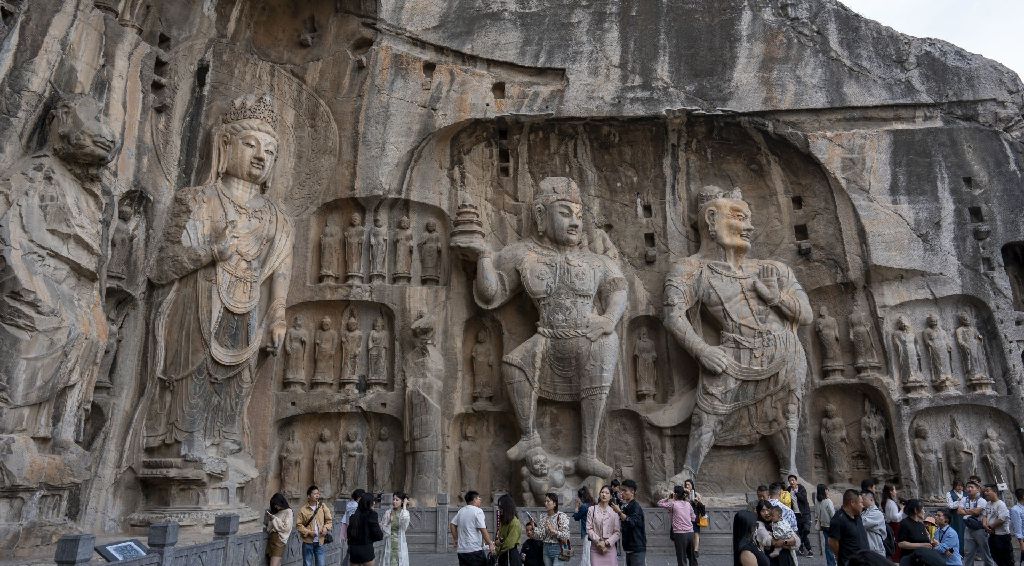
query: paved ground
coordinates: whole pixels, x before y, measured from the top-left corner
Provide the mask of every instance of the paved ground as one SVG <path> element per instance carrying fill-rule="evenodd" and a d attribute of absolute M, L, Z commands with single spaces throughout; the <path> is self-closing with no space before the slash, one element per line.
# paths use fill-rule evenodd
<path fill-rule="evenodd" d="M 410 556 L 411 566 L 457 566 L 457 559 L 454 554 L 444 555 L 421 555 Z M 702 555 L 698 561 L 698 566 L 732 566 L 733 560 L 731 554 Z M 648 554 L 645 566 L 676 566 L 675 555 L 652 555 Z M 799 558 L 799 566 L 824 566 L 824 559 L 819 556 L 811 558 Z M 578 554 L 568 566 L 579 566 Z M 625 564 L 621 558 L 619 564 Z"/>

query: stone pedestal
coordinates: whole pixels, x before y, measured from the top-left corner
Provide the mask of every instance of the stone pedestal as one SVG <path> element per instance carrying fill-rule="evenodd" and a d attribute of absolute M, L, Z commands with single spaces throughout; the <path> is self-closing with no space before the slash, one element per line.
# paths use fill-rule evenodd
<path fill-rule="evenodd" d="M 202 462 L 194 462 L 179 458 L 143 459 L 139 477 L 146 498 L 145 509 L 128 516 L 128 522 L 131 527 L 147 527 L 154 524 L 172 521 L 183 527 L 200 529 L 216 524 L 218 515 L 235 514 L 242 523 L 256 521 L 260 515 L 243 503 L 243 488 L 259 474 L 252 462 L 239 458 L 225 458 L 211 457 Z"/>

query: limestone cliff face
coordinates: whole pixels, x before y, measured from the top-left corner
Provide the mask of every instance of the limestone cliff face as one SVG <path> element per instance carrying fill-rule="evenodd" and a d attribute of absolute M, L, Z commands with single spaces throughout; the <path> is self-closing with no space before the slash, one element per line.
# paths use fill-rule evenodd
<path fill-rule="evenodd" d="M 619 475 L 637 478 L 645 491 L 681 472 L 690 434 L 700 366 L 664 325 L 664 283 L 671 270 L 700 247 L 695 195 L 706 185 L 741 188 L 754 216 L 753 256 L 786 263 L 807 292 L 813 312 L 835 320 L 800 328 L 809 370 L 800 387 L 797 469 L 808 481 L 840 484 L 878 474 L 925 498 L 953 477 L 976 472 L 987 481 L 1024 482 L 1020 415 L 1024 414 L 1024 84 L 1007 68 L 941 41 L 907 37 L 831 1 L 377 0 L 159 2 L 139 0 L 4 0 L 0 10 L 0 224 L 23 226 L 26 239 L 51 217 L 18 215 L 24 165 L 51 147 L 52 112 L 66 95 L 83 94 L 99 102 L 101 119 L 122 143 L 113 160 L 76 186 L 98 196 L 88 269 L 36 270 L 35 289 L 91 288 L 75 307 L 95 312 L 90 355 L 61 351 L 53 329 L 25 322 L 24 304 L 41 305 L 11 266 L 47 264 L 25 254 L 39 243 L 5 239 L 0 271 L 0 344 L 51 343 L 47 356 L 93 364 L 81 388 L 57 387 L 45 404 L 24 404 L 26 350 L 5 349 L 0 378 L 0 544 L 6 547 L 46 544 L 73 525 L 117 531 L 168 516 L 203 528 L 210 510 L 264 507 L 270 494 L 300 492 L 312 481 L 350 490 L 356 480 L 381 488 L 525 494 L 524 483 L 566 489 L 585 481 L 571 467 L 581 441 L 579 405 L 541 404 L 536 419 L 552 470 L 543 475 L 504 454 L 520 438 L 500 360 L 536 333 L 537 307 L 522 293 L 495 311 L 483 311 L 473 302 L 473 266 L 449 248 L 452 231 L 478 225 L 493 250 L 536 234 L 530 203 L 544 177 L 571 177 L 581 186 L 584 230 L 591 250 L 612 258 L 627 280 L 628 304 L 618 331 L 620 355 L 599 431 L 598 453 Z M 237 96 L 271 94 L 278 152 L 266 193 L 290 219 L 294 243 L 286 309 L 289 332 L 278 350 L 260 349 L 245 405 L 244 465 L 234 466 L 211 438 L 201 457 L 147 444 L 145 430 L 161 409 L 160 306 L 175 289 L 157 253 L 170 237 L 188 243 L 187 219 L 174 216 L 176 191 L 216 180 L 217 128 Z M 737 495 L 778 474 L 780 464 L 766 442 L 714 446 L 697 475 L 704 494 Z M 949 452 L 949 414 L 959 415 L 957 437 L 979 448 L 972 462 L 932 454 Z M 932 355 L 947 360 L 956 395 L 941 395 Z M 919 343 L 917 358 L 905 360 L 897 320 L 904 319 Z M 323 430 L 341 446 L 331 466 L 315 446 Z M 38 418 L 53 405 L 65 419 L 47 434 Z M 904 384 L 905 364 L 916 364 L 925 386 Z M 374 465 L 374 454 L 394 453 L 394 466 Z M 230 389 L 210 381 L 209 395 L 231 395 Z M 838 355 L 827 354 L 822 341 L 838 339 Z M 35 524 L 33 540 L 18 536 Z"/>

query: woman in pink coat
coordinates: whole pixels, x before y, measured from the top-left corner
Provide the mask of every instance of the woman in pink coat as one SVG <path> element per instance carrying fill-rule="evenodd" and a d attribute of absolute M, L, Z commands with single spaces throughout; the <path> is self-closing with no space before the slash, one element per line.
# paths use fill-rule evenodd
<path fill-rule="evenodd" d="M 590 549 L 590 556 L 591 566 L 617 566 L 617 559 L 615 546 L 621 535 L 619 515 L 610 507 L 611 497 L 611 490 L 607 485 L 600 489 L 597 504 L 590 507 L 587 518 L 587 536 L 591 542 Z"/>

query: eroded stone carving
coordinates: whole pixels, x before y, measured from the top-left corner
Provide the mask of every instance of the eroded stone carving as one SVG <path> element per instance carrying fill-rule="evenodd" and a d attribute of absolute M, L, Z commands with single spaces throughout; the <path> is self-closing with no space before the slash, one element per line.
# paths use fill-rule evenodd
<path fill-rule="evenodd" d="M 373 454 L 373 476 L 375 490 L 380 491 L 385 491 L 398 488 L 393 483 L 393 473 L 396 455 L 394 442 L 391 438 L 390 429 L 383 425 L 379 431 L 377 440 L 374 445 Z"/>
<path fill-rule="evenodd" d="M 411 334 L 417 345 L 406 361 L 405 370 L 407 381 L 405 410 L 406 414 L 406 441 L 412 461 L 411 467 L 410 496 L 422 504 L 429 503 L 438 492 L 440 478 L 436 471 L 441 469 L 441 441 L 442 415 L 441 398 L 444 386 L 440 378 L 444 370 L 443 359 L 435 344 L 436 323 L 434 317 L 420 312 L 411 324 Z"/>
<path fill-rule="evenodd" d="M 864 404 L 864 416 L 861 422 L 861 438 L 867 458 L 871 476 L 879 478 L 888 478 L 892 473 L 890 462 L 887 438 L 888 427 L 881 412 L 874 403 L 865 397 Z"/>
<path fill-rule="evenodd" d="M 303 453 L 302 446 L 296 438 L 295 430 L 291 430 L 287 439 L 282 445 L 279 459 L 280 461 L 281 490 L 290 496 L 298 496 L 301 491 L 301 469 L 303 457 Z"/>
<path fill-rule="evenodd" d="M 359 380 L 360 362 L 363 346 L 363 333 L 359 327 L 359 322 L 354 315 L 350 315 L 347 320 L 345 330 L 341 339 L 344 359 L 340 382 L 342 389 L 346 394 L 351 396 L 357 394 L 357 385 Z"/>
<path fill-rule="evenodd" d="M 274 104 L 270 97 L 245 96 L 234 100 L 214 133 L 212 172 L 205 185 L 178 189 L 152 280 L 161 287 L 156 293 L 154 372 L 145 424 L 145 444 L 148 456 L 198 464 L 203 474 L 185 473 L 193 481 L 200 476 L 207 489 L 224 480 L 229 494 L 227 505 L 242 509 L 234 494 L 257 473 L 244 443 L 245 417 L 260 346 L 269 338 L 270 352 L 277 355 L 286 338 L 285 303 L 291 274 L 293 231 L 291 222 L 274 201 L 263 195 L 279 152 Z M 144 476 L 160 489 L 169 489 L 183 474 L 176 463 L 169 468 L 155 463 Z"/>
<path fill-rule="evenodd" d="M 976 454 L 974 445 L 967 442 L 964 438 L 956 417 L 951 419 L 950 437 L 944 444 L 944 452 L 950 480 L 957 479 L 964 481 L 971 475 L 975 474 L 976 466 Z"/>
<path fill-rule="evenodd" d="M 913 452 L 918 468 L 920 496 L 929 498 L 941 495 L 943 487 L 943 479 L 942 458 L 939 452 L 931 446 L 928 439 L 929 435 L 928 428 L 919 423 L 914 427 Z"/>
<path fill-rule="evenodd" d="M 960 351 L 963 369 L 967 386 L 970 392 L 992 394 L 994 382 L 989 375 L 984 339 L 972 322 L 970 316 L 966 313 L 961 313 L 958 317 L 959 325 L 955 332 L 955 338 Z"/>
<path fill-rule="evenodd" d="M 581 219 L 582 205 L 578 187 L 572 179 L 548 177 L 539 182 L 532 209 L 538 232 L 531 240 L 509 244 L 495 256 L 481 236 L 454 241 L 457 247 L 477 259 L 477 273 L 474 285 L 474 296 L 479 307 L 493 309 L 507 302 L 522 290 L 533 300 L 540 314 L 537 333 L 503 358 L 502 371 L 522 435 L 521 440 L 506 453 L 510 461 L 519 462 L 531 451 L 543 448 L 534 421 L 538 396 L 560 401 L 579 401 L 581 405 L 582 444 L 575 468 L 582 474 L 607 477 L 613 470 L 597 457 L 597 442 L 605 403 L 617 364 L 618 340 L 615 329 L 626 307 L 626 284 L 618 265 L 605 256 L 594 254 L 583 242 Z M 604 311 L 598 309 L 599 298 L 603 299 Z"/>
<path fill-rule="evenodd" d="M 905 391 L 912 394 L 926 389 L 927 385 L 921 373 L 921 363 L 918 345 L 918 338 L 905 318 L 901 316 L 897 319 L 895 329 L 892 334 L 892 339 L 895 356 L 895 363 Z"/>
<path fill-rule="evenodd" d="M 289 391 L 302 391 L 306 383 L 306 358 L 305 354 L 309 339 L 309 333 L 304 327 L 304 317 L 297 315 L 293 318 L 293 326 L 288 329 L 285 340 L 286 367 L 284 381 L 285 389 Z"/>
<path fill-rule="evenodd" d="M 811 323 L 812 315 L 807 296 L 790 268 L 780 262 L 747 258 L 752 231 L 751 210 L 738 189 L 729 192 L 709 185 L 698 194 L 697 205 L 701 247 L 698 252 L 673 266 L 665 284 L 665 322 L 675 339 L 701 363 L 700 381 L 683 470 L 669 481 L 676 485 L 693 478 L 714 444 L 751 444 L 763 436 L 769 436 L 783 474 L 796 472 L 796 438 L 799 420 L 799 397 L 806 375 L 805 353 L 796 333 L 798 325 Z M 701 325 L 695 328 L 688 314 L 698 312 Z M 717 346 L 708 344 L 714 331 L 718 333 Z"/>
<path fill-rule="evenodd" d="M 923 335 L 931 372 L 932 384 L 939 393 L 949 393 L 956 392 L 956 381 L 953 377 L 951 364 L 952 346 L 936 314 L 930 314 L 927 318 L 927 327 L 924 331 Z"/>
<path fill-rule="evenodd" d="M 437 231 L 437 223 L 433 220 L 428 220 L 425 225 L 426 233 L 423 238 L 418 244 L 421 273 L 420 277 L 422 285 L 437 285 L 440 281 L 440 273 L 443 250 L 443 245 L 441 236 Z"/>
<path fill-rule="evenodd" d="M 822 306 L 819 310 L 819 315 L 815 322 L 815 330 L 822 348 L 822 369 L 824 378 L 842 377 L 844 369 L 842 358 L 842 347 L 839 335 L 839 328 L 837 320 L 829 314 L 827 307 Z"/>
<path fill-rule="evenodd" d="M 4 252 L 0 264 L 0 351 L 6 352 L 0 362 L 0 433 L 21 435 L 40 440 L 49 439 L 58 451 L 80 451 L 76 444 L 91 399 L 101 357 L 108 341 L 108 330 L 101 297 L 101 258 L 110 251 L 103 226 L 111 223 L 113 178 L 103 168 L 119 153 L 121 140 L 108 125 L 103 107 L 89 95 L 69 95 L 58 100 L 47 118 L 48 147 L 15 164 L 0 184 L 0 243 Z"/>
<path fill-rule="evenodd" d="M 479 483 L 483 452 L 483 446 L 477 436 L 476 425 L 468 419 L 463 428 L 459 450 L 460 454 L 459 461 L 461 488 L 462 492 L 473 489 L 480 491 L 482 487 Z"/>
<path fill-rule="evenodd" d="M 117 217 L 111 236 L 109 260 L 107 266 L 107 276 L 112 279 L 125 279 L 134 269 L 134 251 L 133 209 L 128 206 L 119 206 Z"/>
<path fill-rule="evenodd" d="M 848 449 L 847 440 L 846 422 L 839 416 L 836 407 L 830 403 L 824 407 L 824 415 L 821 422 L 821 435 L 823 443 L 826 466 L 833 482 L 846 483 L 850 481 L 850 477 L 847 453 Z"/>
<path fill-rule="evenodd" d="M 369 334 L 368 341 L 368 367 L 367 376 L 368 394 L 384 390 L 388 385 L 388 366 L 389 336 L 386 330 L 383 316 L 378 316 L 375 320 L 373 327 Z"/>
<path fill-rule="evenodd" d="M 481 402 L 490 402 L 494 395 L 493 389 L 495 360 L 491 342 L 490 333 L 485 329 L 481 329 L 477 333 L 475 342 L 471 351 L 471 363 L 473 375 L 473 400 Z"/>
<path fill-rule="evenodd" d="M 373 226 L 370 230 L 370 283 L 386 282 L 387 278 L 387 267 L 389 234 L 382 217 L 378 215 L 374 217 Z"/>
<path fill-rule="evenodd" d="M 341 232 L 333 218 L 328 218 L 325 224 L 323 232 L 320 239 L 320 266 L 319 281 L 322 283 L 339 283 L 341 272 L 340 260 L 341 262 Z"/>
<path fill-rule="evenodd" d="M 315 342 L 315 369 L 311 384 L 311 390 L 325 390 L 334 388 L 336 368 L 335 362 L 338 349 L 338 333 L 333 329 L 330 317 L 323 317 L 320 322 L 320 327 L 317 331 Z"/>
<path fill-rule="evenodd" d="M 362 264 L 362 257 L 365 234 L 361 214 L 354 212 L 350 215 L 349 227 L 344 230 L 345 244 L 346 283 L 362 283 L 364 279 Z"/>
<path fill-rule="evenodd" d="M 354 429 L 349 429 L 340 447 L 341 457 L 341 472 L 342 476 L 341 493 L 349 493 L 360 487 L 366 487 L 366 453 L 365 446 L 358 431 Z"/>
<path fill-rule="evenodd" d="M 526 464 L 521 469 L 523 497 L 526 506 L 532 506 L 543 505 L 546 493 L 556 493 L 559 497 L 559 501 L 566 500 L 571 501 L 573 489 L 567 488 L 566 477 L 567 473 L 572 473 L 572 467 L 570 463 L 566 463 L 549 457 L 543 450 L 533 449 L 527 456 L 525 460 Z"/>
<path fill-rule="evenodd" d="M 412 233 L 410 220 L 408 216 L 403 216 L 399 221 L 399 227 L 395 232 L 393 237 L 394 241 L 395 259 L 393 277 L 393 282 L 397 284 L 409 283 L 411 279 L 413 256 L 415 246 Z"/>
<path fill-rule="evenodd" d="M 995 482 L 1013 487 L 1016 480 L 1016 462 L 1008 457 L 1005 442 L 999 436 L 994 428 L 986 428 L 985 438 L 980 443 L 979 450 L 981 462 L 987 477 Z"/>
<path fill-rule="evenodd" d="M 653 401 L 656 394 L 657 370 L 657 350 L 654 341 L 650 339 L 648 329 L 642 326 L 638 331 L 638 335 L 634 344 L 633 352 L 637 389 L 637 400 L 640 402 Z"/>
<path fill-rule="evenodd" d="M 336 468 L 339 456 L 337 445 L 333 440 L 330 429 L 324 428 L 319 432 L 319 438 L 314 447 L 313 456 L 313 483 L 318 486 L 322 496 L 326 498 L 338 495 L 335 491 L 337 473 Z"/>
<path fill-rule="evenodd" d="M 854 354 L 854 364 L 859 378 L 873 376 L 882 365 L 880 349 L 875 338 L 869 318 L 864 312 L 857 310 L 850 315 L 849 322 L 849 334 Z"/>

